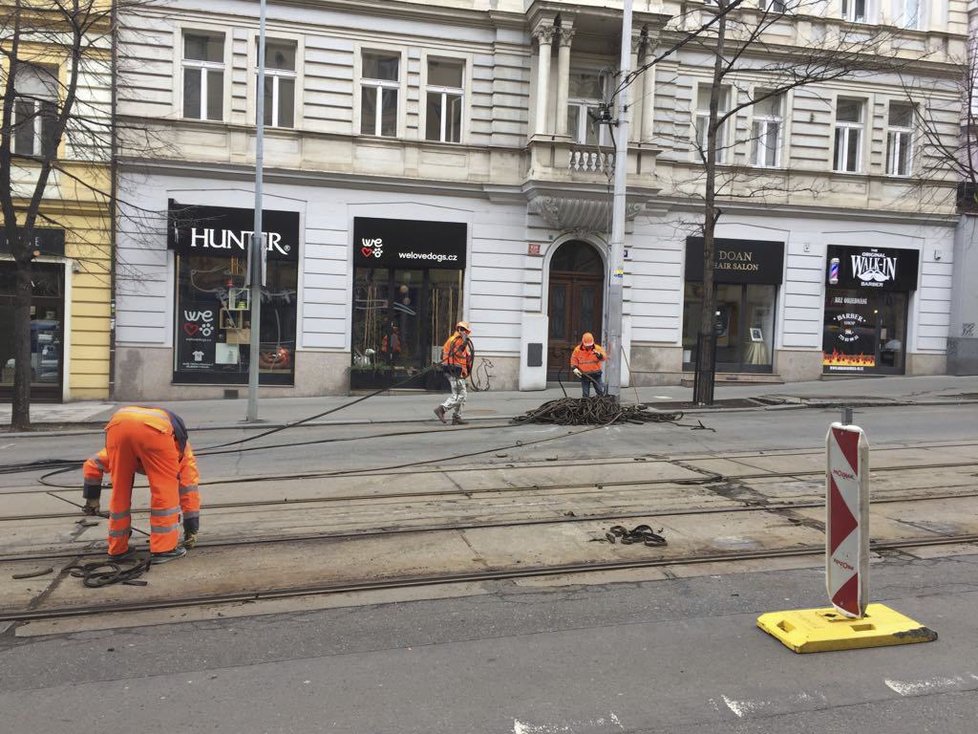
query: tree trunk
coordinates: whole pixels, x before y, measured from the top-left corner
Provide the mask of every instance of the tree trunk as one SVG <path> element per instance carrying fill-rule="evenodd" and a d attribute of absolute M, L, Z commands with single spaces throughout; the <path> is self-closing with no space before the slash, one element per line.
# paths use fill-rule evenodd
<path fill-rule="evenodd" d="M 718 33 L 711 90 L 709 123 L 707 133 L 707 148 L 704 163 L 706 176 L 703 235 L 703 300 L 697 347 L 696 374 L 693 402 L 698 405 L 712 405 L 714 401 L 716 355 L 714 336 L 716 301 L 714 270 L 715 256 L 715 228 L 719 214 L 716 204 L 716 177 L 719 122 L 719 103 L 722 91 L 723 73 L 723 62 L 726 16 L 722 15 L 718 22 Z M 724 13 L 726 2 L 720 0 L 717 12 Z"/>
<path fill-rule="evenodd" d="M 32 367 L 31 360 L 31 320 L 32 286 L 32 264 L 30 259 L 17 262 L 17 271 L 14 310 L 14 347 L 15 369 L 11 424 L 11 429 L 25 431 L 31 428 L 30 408 Z"/>

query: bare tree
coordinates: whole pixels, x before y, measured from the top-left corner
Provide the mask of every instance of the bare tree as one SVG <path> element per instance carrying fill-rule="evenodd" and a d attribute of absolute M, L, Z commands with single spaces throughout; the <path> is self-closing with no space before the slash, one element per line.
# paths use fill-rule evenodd
<path fill-rule="evenodd" d="M 825 23 L 820 14 L 825 9 L 822 0 L 760 0 L 757 7 L 749 7 L 740 0 L 715 0 L 671 20 L 662 36 L 679 37 L 666 51 L 641 67 L 623 83 L 631 83 L 640 72 L 681 50 L 704 55 L 710 62 L 708 115 L 702 115 L 693 132 L 701 169 L 685 181 L 674 182 L 676 191 L 703 199 L 702 220 L 696 227 L 703 237 L 703 303 L 699 327 L 694 400 L 697 404 L 712 404 L 715 380 L 715 231 L 725 203 L 747 198 L 759 200 L 775 193 L 785 195 L 786 175 L 767 175 L 784 171 L 780 161 L 753 159 L 749 165 L 738 165 L 723 154 L 738 146 L 750 146 L 754 156 L 779 155 L 782 131 L 767 128 L 751 130 L 745 138 L 727 134 L 733 123 L 746 109 L 763 105 L 782 105 L 785 94 L 801 87 L 818 87 L 871 74 L 894 73 L 925 55 L 894 50 L 894 30 L 878 26 Z M 795 193 L 805 188 L 816 194 L 821 183 L 814 176 L 799 184 L 797 178 L 790 184 Z"/>
<path fill-rule="evenodd" d="M 938 84 L 923 84 L 911 77 L 903 79 L 903 89 L 913 113 L 914 128 L 918 141 L 918 148 L 924 151 L 919 157 L 921 176 L 925 178 L 949 178 L 958 184 L 957 204 L 959 211 L 973 214 L 978 213 L 978 37 L 972 36 L 969 40 L 966 59 L 959 59 L 961 72 L 959 76 Z"/>
<path fill-rule="evenodd" d="M 0 73 L 2 88 L 0 128 L 0 205 L 3 237 L 15 264 L 14 329 L 14 380 L 11 427 L 23 430 L 30 429 L 32 367 L 31 312 L 39 230 L 46 224 L 65 229 L 63 212 L 74 209 L 99 212 L 104 219 L 104 233 L 114 231 L 114 177 L 111 170 L 117 131 L 114 116 L 115 76 L 115 18 L 124 2 L 105 0 L 0 0 L 0 52 L 4 59 Z M 82 269 L 90 267 L 107 283 L 111 280 L 112 254 L 103 235 L 94 236 L 80 227 L 71 239 L 84 245 L 76 260 Z M 87 260 L 84 250 L 99 250 Z"/>

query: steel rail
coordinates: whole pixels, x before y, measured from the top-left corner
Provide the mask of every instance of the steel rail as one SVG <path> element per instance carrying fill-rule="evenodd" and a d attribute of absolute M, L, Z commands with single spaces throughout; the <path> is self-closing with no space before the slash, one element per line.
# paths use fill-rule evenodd
<path fill-rule="evenodd" d="M 327 504 L 343 502 L 376 501 L 449 497 L 524 492 L 547 492 L 555 490 L 588 490 L 621 487 L 645 487 L 669 485 L 686 486 L 704 486 L 715 483 L 761 479 L 794 478 L 823 475 L 825 470 L 811 470 L 738 474 L 720 474 L 691 467 L 680 467 L 690 471 L 703 473 L 700 478 L 651 479 L 552 484 L 516 485 L 467 489 L 430 490 L 398 493 L 356 494 L 273 500 L 260 500 L 212 503 L 205 505 L 208 511 L 226 509 L 257 508 L 296 505 Z M 952 462 L 871 468 L 871 475 L 896 471 L 911 472 L 915 471 L 928 472 L 938 469 L 977 467 L 978 461 L 965 462 Z M 0 516 L 0 522 L 49 519 L 59 519 L 76 517 L 78 512 Z M 48 488 L 42 492 L 65 502 L 70 501 Z M 34 494 L 39 492 L 10 492 L 6 494 Z M 659 462 L 674 466 L 673 462 Z M 952 495 L 956 497 L 967 495 Z"/>
<path fill-rule="evenodd" d="M 461 573 L 414 576 L 368 581 L 284 587 L 259 591 L 233 592 L 149 601 L 0 612 L 0 622 L 24 622 L 81 617 L 109 613 L 148 611 L 293 598 L 318 595 L 396 589 L 451 584 L 590 573 L 672 566 L 685 566 L 709 563 L 725 563 L 752 560 L 824 555 L 826 549 L 822 545 L 787 548 L 692 555 L 684 557 L 589 563 L 578 563 Z M 937 538 L 917 538 L 871 543 L 871 550 L 878 552 L 890 550 L 978 542 L 978 533 Z"/>
<path fill-rule="evenodd" d="M 770 503 L 742 500 L 749 503 L 729 506 L 653 511 L 646 509 L 640 512 L 626 510 L 583 515 L 529 518 L 496 522 L 463 522 L 360 529 L 351 531 L 250 537 L 247 544 L 272 544 L 348 540 L 393 535 L 525 527 L 592 522 L 618 522 L 625 519 L 644 519 L 670 517 L 693 517 L 729 513 L 771 512 L 777 514 L 785 514 L 795 510 L 825 508 L 825 500 Z M 74 549 L 32 554 L 0 556 L 0 563 L 27 562 L 58 560 L 104 556 L 106 550 L 89 546 L 85 550 Z M 949 493 L 924 497 L 905 496 L 871 499 L 871 505 L 911 502 L 966 499 L 978 496 L 977 492 Z M 229 539 L 198 542 L 195 548 L 217 548 L 238 546 L 242 541 Z"/>

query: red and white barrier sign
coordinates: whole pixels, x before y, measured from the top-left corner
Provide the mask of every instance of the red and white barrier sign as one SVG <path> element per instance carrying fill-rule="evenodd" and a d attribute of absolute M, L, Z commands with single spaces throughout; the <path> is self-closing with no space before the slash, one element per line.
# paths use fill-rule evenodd
<path fill-rule="evenodd" d="M 827 454 L 826 493 L 827 518 L 826 527 L 826 581 L 828 594 L 834 607 L 843 615 L 853 618 L 862 618 L 868 595 L 869 513 L 869 446 L 863 430 L 855 426 L 832 423 L 826 438 Z"/>

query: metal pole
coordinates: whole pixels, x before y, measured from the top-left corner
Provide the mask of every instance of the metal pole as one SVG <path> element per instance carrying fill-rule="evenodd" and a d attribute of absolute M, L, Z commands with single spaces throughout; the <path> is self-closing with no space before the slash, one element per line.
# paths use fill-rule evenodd
<path fill-rule="evenodd" d="M 262 200 L 263 164 L 265 64 L 266 0 L 260 0 L 259 42 L 258 47 L 258 69 L 256 89 L 256 151 L 254 227 L 250 249 L 250 317 L 249 382 L 248 402 L 246 422 L 258 422 L 259 351 L 260 315 L 264 239 L 262 233 Z"/>
<path fill-rule="evenodd" d="M 621 39 L 619 90 L 617 98 L 616 121 L 617 131 L 615 136 L 616 142 L 614 192 L 612 211 L 612 227 L 610 244 L 607 329 L 606 340 L 609 368 L 607 379 L 608 394 L 618 399 L 621 389 L 622 337 L 625 217 L 626 205 L 626 183 L 629 135 L 628 106 L 628 75 L 630 71 L 632 32 L 632 0 L 624 0 Z"/>

